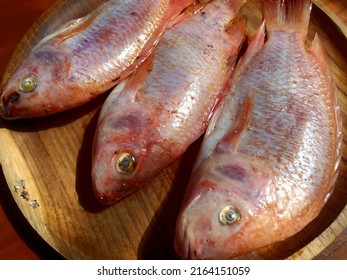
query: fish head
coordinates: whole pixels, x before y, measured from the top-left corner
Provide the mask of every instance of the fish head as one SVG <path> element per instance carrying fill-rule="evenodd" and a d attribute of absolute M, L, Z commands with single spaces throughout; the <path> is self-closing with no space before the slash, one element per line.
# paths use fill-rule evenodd
<path fill-rule="evenodd" d="M 185 259 L 227 259 L 241 254 L 257 246 L 259 240 L 255 237 L 264 233 L 263 229 L 269 225 L 260 218 L 265 204 L 266 191 L 271 185 L 271 177 L 269 172 L 261 165 L 243 158 L 216 156 L 202 162 L 193 173 L 184 198 L 181 211 L 176 226 L 175 247 L 178 254 Z"/>
<path fill-rule="evenodd" d="M 63 50 L 50 46 L 45 46 L 34 51 L 18 65 L 18 66 L 2 89 L 0 106 L 1 108 L 1 114 L 3 118 L 10 119 L 32 117 L 38 117 L 50 114 L 50 112 L 55 112 L 61 106 L 60 102 L 61 98 L 61 92 L 66 92 L 64 86 L 69 79 L 70 59 L 68 53 Z"/>
<path fill-rule="evenodd" d="M 147 183 L 161 170 L 163 159 L 167 153 L 156 141 L 156 126 L 153 122 L 153 118 L 147 115 L 145 108 L 140 108 L 134 109 L 129 108 L 122 110 L 120 105 L 120 111 L 106 117 L 99 121 L 97 131 L 94 140 L 92 167 L 92 176 L 94 191 L 98 199 L 102 204 L 109 205 L 115 203 L 134 192 Z"/>

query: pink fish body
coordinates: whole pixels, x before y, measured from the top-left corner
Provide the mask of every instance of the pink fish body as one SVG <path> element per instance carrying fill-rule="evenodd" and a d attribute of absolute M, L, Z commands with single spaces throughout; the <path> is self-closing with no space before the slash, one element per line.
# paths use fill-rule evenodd
<path fill-rule="evenodd" d="M 58 30 L 40 41 L 18 67 L 12 75 L 3 89 L 1 97 L 1 115 L 5 118 L 21 118 L 40 117 L 59 112 L 76 107 L 89 101 L 114 86 L 131 73 L 148 55 L 165 29 L 169 21 L 178 15 L 183 9 L 192 4 L 194 0 L 160 0 L 138 1 L 111 0 L 106 2 L 84 17 L 67 23 Z"/>
<path fill-rule="evenodd" d="M 153 179 L 162 170 L 172 163 L 185 152 L 189 145 L 197 139 L 205 131 L 211 112 L 222 93 L 228 76 L 232 70 L 232 63 L 235 59 L 241 44 L 245 36 L 245 22 L 240 20 L 226 32 L 224 27 L 231 21 L 244 1 L 221 1 L 217 0 L 209 4 L 195 14 L 182 19 L 164 34 L 155 51 L 138 69 L 122 87 L 118 86 L 109 96 L 101 110 L 94 142 L 92 169 L 92 175 L 95 192 L 100 201 L 105 204 L 112 204 L 130 194 Z"/>
<path fill-rule="evenodd" d="M 299 231 L 317 216 L 331 194 L 337 174 L 341 153 L 341 123 L 337 98 L 337 91 L 329 72 L 326 55 L 317 36 L 308 50 L 304 49 L 311 6 L 311 1 L 278 1 L 263 0 L 263 11 L 267 33 L 266 43 L 263 24 L 253 38 L 244 56 L 236 68 L 231 82 L 231 86 L 223 103 L 214 113 L 208 128 L 186 192 L 177 224 L 175 242 L 176 251 L 182 258 L 197 259 L 225 259 L 237 256 L 285 239 Z"/>

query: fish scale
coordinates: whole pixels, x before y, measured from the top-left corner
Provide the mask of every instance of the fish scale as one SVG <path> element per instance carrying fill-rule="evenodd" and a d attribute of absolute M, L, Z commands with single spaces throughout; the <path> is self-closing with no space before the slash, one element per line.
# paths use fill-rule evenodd
<path fill-rule="evenodd" d="M 74 53 L 81 57 L 88 57 L 92 51 L 95 59 L 93 64 L 102 66 L 100 67 L 90 67 L 90 61 L 81 59 L 73 59 L 71 74 L 75 74 L 75 68 L 88 74 L 88 77 L 92 77 L 105 83 L 109 82 L 110 77 L 119 75 L 120 71 L 124 71 L 135 59 L 138 54 L 133 49 L 141 49 L 165 14 L 168 7 L 168 3 L 155 1 L 151 1 L 150 5 L 145 5 L 143 10 L 139 9 L 137 15 L 132 15 L 134 10 L 134 6 L 131 2 L 123 1 L 122 5 L 118 4 L 110 9 L 105 16 L 107 20 L 101 18 L 93 24 L 93 28 L 88 29 L 86 34 L 80 34 L 86 37 L 93 41 L 97 41 L 97 46 L 89 44 L 89 48 L 83 43 L 83 39 L 71 40 L 68 43 L 69 47 L 74 50 Z M 115 56 L 114 45 L 109 44 L 109 37 L 115 37 L 118 42 L 122 42 L 126 46 L 123 51 Z M 156 5 L 160 6 L 151 10 L 148 8 L 152 5 Z M 144 27 L 138 21 L 146 23 Z M 113 28 L 112 25 L 117 25 L 117 29 Z M 83 82 L 83 77 L 79 80 Z M 128 34 L 134 34 L 131 36 Z M 143 34 L 140 36 L 137 34 Z"/>
<path fill-rule="evenodd" d="M 245 29 L 246 23 L 244 19 L 237 20 L 227 31 L 224 27 L 229 24 L 245 1 L 243 0 L 233 1 L 215 0 L 204 6 L 196 6 L 197 10 L 187 12 L 163 35 L 155 51 L 137 70 L 124 85 L 122 89 L 116 88 L 107 98 L 100 113 L 94 143 L 92 170 L 93 185 L 97 198 L 104 204 L 113 204 L 141 188 L 182 155 L 192 143 L 200 137 L 205 131 L 212 111 L 216 103 L 223 97 L 223 91 L 233 69 L 239 49 L 245 37 Z M 124 156 L 128 165 L 128 158 L 134 167 L 123 173 L 119 172 L 119 165 L 123 164 Z M 119 119 L 130 118 L 132 115 L 133 122 L 126 122 L 126 127 L 120 124 Z"/>
<path fill-rule="evenodd" d="M 30 53 L 18 66 L 3 88 L 0 102 L 2 117 L 10 119 L 41 117 L 74 108 L 88 102 L 118 84 L 135 70 L 153 50 L 161 36 L 175 18 L 187 7 L 194 4 L 194 0 L 153 0 L 145 1 L 133 0 L 129 1 L 117 0 L 111 0 L 102 4 L 82 18 L 73 20 L 65 24 L 55 32 L 45 37 L 34 47 Z M 22 90 L 20 85 L 25 85 L 26 79 L 34 79 L 35 85 Z"/>
<path fill-rule="evenodd" d="M 318 215 L 333 190 L 341 157 L 342 126 L 337 97 L 337 91 L 330 74 L 325 53 L 318 37 L 313 40 L 309 49 L 305 50 L 305 40 L 312 1 L 292 0 L 263 0 L 263 11 L 267 34 L 266 42 L 263 23 L 254 36 L 233 75 L 230 88 L 221 106 L 216 109 L 206 133 L 183 201 L 176 228 L 175 247 L 179 255 L 184 258 L 201 259 L 220 259 L 235 257 L 288 238 L 302 229 Z M 232 214 L 238 217 L 237 222 L 226 226 L 221 218 L 227 219 L 221 214 L 226 209 L 234 209 Z"/>

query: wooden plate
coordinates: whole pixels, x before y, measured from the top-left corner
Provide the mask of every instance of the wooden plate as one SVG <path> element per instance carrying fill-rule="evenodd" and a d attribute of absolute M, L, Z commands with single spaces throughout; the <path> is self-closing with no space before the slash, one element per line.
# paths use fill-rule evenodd
<path fill-rule="evenodd" d="M 69 259 L 178 259 L 173 247 L 175 223 L 184 191 L 190 175 L 191 167 L 199 147 L 199 140 L 176 162 L 157 176 L 151 183 L 115 205 L 106 208 L 97 202 L 93 195 L 90 174 L 92 142 L 99 110 L 107 94 L 82 107 L 42 119 L 11 121 L 0 120 L 0 160 L 7 183 L 14 200 L 25 217 L 40 236 L 62 255 Z M 316 31 L 318 32 L 328 53 L 332 73 L 338 87 L 344 124 L 343 131 L 344 135 L 343 158 L 334 193 L 318 217 L 299 233 L 284 241 L 240 257 L 240 259 L 310 259 L 314 257 L 332 242 L 347 225 L 347 149 L 346 145 L 347 121 L 347 47 L 346 28 L 342 23 L 335 23 L 333 16 L 325 14 L 319 7 L 314 5 L 309 30 L 308 45 Z M 105 0 L 59 0 L 43 15 L 26 34 L 12 56 L 2 82 L 6 81 L 18 63 L 42 37 L 53 31 L 56 27 L 70 19 L 82 16 Z M 248 28 L 250 37 L 254 33 L 261 21 L 260 1 L 249 0 L 241 12 L 248 16 Z"/>

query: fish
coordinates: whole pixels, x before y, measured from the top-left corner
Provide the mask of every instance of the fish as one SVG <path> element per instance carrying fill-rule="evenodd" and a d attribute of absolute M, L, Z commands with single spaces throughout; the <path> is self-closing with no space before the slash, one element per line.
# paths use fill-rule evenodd
<path fill-rule="evenodd" d="M 342 126 L 338 97 L 338 90 L 330 73 L 327 55 L 317 33 L 309 48 L 305 46 L 312 3 L 306 0 L 262 0 L 263 21 L 238 63 L 231 79 L 230 86 L 222 103 L 214 112 L 201 145 L 183 198 L 176 224 L 174 247 L 177 253 L 182 259 L 231 259 L 284 240 L 300 231 L 318 215 L 332 193 L 338 173 L 341 156 Z"/>
<path fill-rule="evenodd" d="M 176 23 L 163 35 L 156 49 L 128 80 L 115 88 L 110 94 L 103 105 L 99 115 L 92 152 L 92 178 L 95 195 L 102 204 L 111 205 L 131 194 L 148 183 L 183 154 L 191 144 L 205 132 L 212 110 L 222 97 L 226 82 L 234 67 L 237 55 L 245 38 L 246 19 L 241 18 L 230 24 L 245 1 L 241 0 L 231 1 L 216 0 L 197 7 L 178 18 Z"/>
<path fill-rule="evenodd" d="M 142 63 L 155 47 L 162 34 L 173 19 L 189 6 L 194 4 L 194 0 L 152 0 L 146 1 L 132 0 L 128 1 L 120 0 L 111 0 L 102 4 L 85 16 L 68 22 L 56 31 L 42 39 L 32 50 L 28 56 L 20 63 L 3 88 L 1 95 L 0 108 L 0 113 L 3 118 L 8 119 L 43 117 L 74 108 L 86 103 L 115 86 L 128 76 Z"/>

